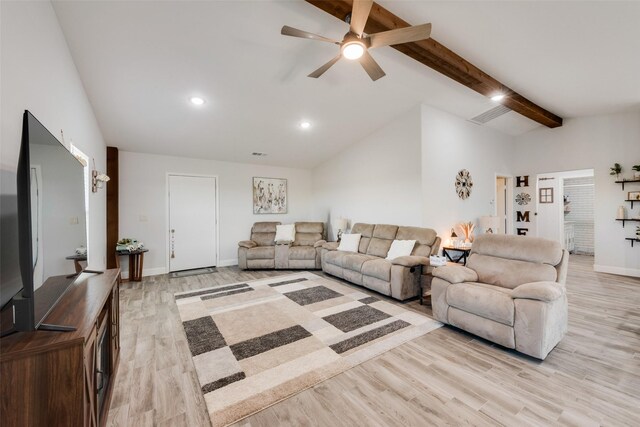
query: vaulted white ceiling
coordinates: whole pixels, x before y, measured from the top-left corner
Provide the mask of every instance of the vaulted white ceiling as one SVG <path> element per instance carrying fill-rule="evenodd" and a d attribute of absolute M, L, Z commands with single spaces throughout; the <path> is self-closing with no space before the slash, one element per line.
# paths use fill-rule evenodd
<path fill-rule="evenodd" d="M 347 30 L 347 25 L 303 1 L 54 1 L 54 7 L 107 143 L 122 150 L 309 168 L 320 163 L 423 102 L 468 119 L 496 105 L 489 100 L 390 48 L 376 49 L 372 54 L 388 75 L 372 83 L 358 64 L 342 60 L 317 81 L 305 76 L 337 54 L 337 46 L 279 35 L 283 24 L 339 39 Z M 565 118 L 621 111 L 640 108 L 640 2 L 484 2 L 380 1 L 383 6 L 413 24 L 431 22 L 435 39 L 541 106 Z M 535 123 L 512 112 L 486 125 L 516 136 L 537 127 Z M 193 107 L 187 100 L 196 94 L 208 100 L 203 108 Z M 300 120 L 309 120 L 313 126 L 305 131 L 298 127 Z M 251 157 L 253 151 L 269 153 L 265 158 Z"/>

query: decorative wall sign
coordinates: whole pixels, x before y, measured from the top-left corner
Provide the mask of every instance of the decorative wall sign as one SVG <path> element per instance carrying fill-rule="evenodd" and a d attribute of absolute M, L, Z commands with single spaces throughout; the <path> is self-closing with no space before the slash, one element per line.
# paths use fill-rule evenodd
<path fill-rule="evenodd" d="M 273 178 L 253 177 L 253 214 L 282 214 L 287 213 L 287 179 Z"/>
<path fill-rule="evenodd" d="M 458 197 L 462 199 L 466 199 L 470 196 L 471 192 L 471 188 L 473 187 L 473 183 L 472 179 L 468 170 L 462 169 L 457 173 L 455 181 L 455 186 Z"/>
<path fill-rule="evenodd" d="M 546 204 L 553 203 L 554 199 L 553 194 L 553 187 L 548 187 L 550 188 L 540 188 L 539 191 L 539 203 L 544 204 L 542 203 Z"/>
<path fill-rule="evenodd" d="M 515 180 L 515 187 L 521 189 L 519 193 L 516 195 L 515 200 L 518 205 L 523 206 L 529 205 L 532 201 L 534 195 L 529 187 L 529 175 L 525 175 L 523 176 L 517 176 Z M 529 233 L 530 219 L 530 210 L 524 210 L 522 211 L 516 211 L 516 216 L 515 220 L 516 224 L 516 234 L 525 236 Z"/>
<path fill-rule="evenodd" d="M 527 193 L 522 192 L 517 195 L 515 201 L 520 205 L 527 205 L 531 200 L 531 196 Z"/>

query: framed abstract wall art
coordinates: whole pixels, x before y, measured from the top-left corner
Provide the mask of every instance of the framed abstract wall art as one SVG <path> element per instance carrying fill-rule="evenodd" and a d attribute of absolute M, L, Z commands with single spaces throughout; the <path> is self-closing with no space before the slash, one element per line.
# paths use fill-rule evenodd
<path fill-rule="evenodd" d="M 287 187 L 287 180 L 279 178 L 253 177 L 253 214 L 286 214 L 288 206 Z"/>

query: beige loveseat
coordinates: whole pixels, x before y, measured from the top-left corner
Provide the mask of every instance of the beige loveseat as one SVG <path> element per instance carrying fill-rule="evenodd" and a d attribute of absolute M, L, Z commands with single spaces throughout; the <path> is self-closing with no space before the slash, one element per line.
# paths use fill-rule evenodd
<path fill-rule="evenodd" d="M 359 245 L 358 252 L 337 251 L 338 243 L 332 242 L 323 245 L 322 256 L 322 268 L 324 272 L 341 278 L 399 300 L 405 300 L 419 295 L 420 282 L 428 283 L 429 261 L 429 256 L 437 253 L 440 245 L 440 239 L 433 229 L 381 224 L 372 224 L 356 223 L 350 233 L 362 235 Z M 393 240 L 417 240 L 411 255 L 400 257 L 390 261 L 385 259 Z"/>
<path fill-rule="evenodd" d="M 251 230 L 251 240 L 239 241 L 238 256 L 238 264 L 240 269 L 321 269 L 321 247 L 324 243 L 325 229 L 323 222 L 295 222 L 295 240 L 291 242 L 275 242 L 276 228 L 281 222 L 255 222 Z"/>
<path fill-rule="evenodd" d="M 516 236 L 487 234 L 476 237 L 466 266 L 449 266 L 434 268 L 431 286 L 433 315 L 438 320 L 465 330 L 501 345 L 543 360 L 563 337 L 567 329 L 568 308 L 565 287 L 568 264 L 568 252 L 562 248 L 558 242 L 539 238 Z"/>

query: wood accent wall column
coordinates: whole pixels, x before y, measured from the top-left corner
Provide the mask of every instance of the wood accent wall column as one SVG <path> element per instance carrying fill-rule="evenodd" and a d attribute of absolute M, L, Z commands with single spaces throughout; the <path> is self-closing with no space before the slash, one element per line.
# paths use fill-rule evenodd
<path fill-rule="evenodd" d="M 115 250 L 118 239 L 119 229 L 119 172 L 118 151 L 118 147 L 107 147 L 107 174 L 110 178 L 106 185 L 106 228 L 107 232 L 106 239 L 106 247 L 107 269 L 116 268 L 116 263 Z"/>

